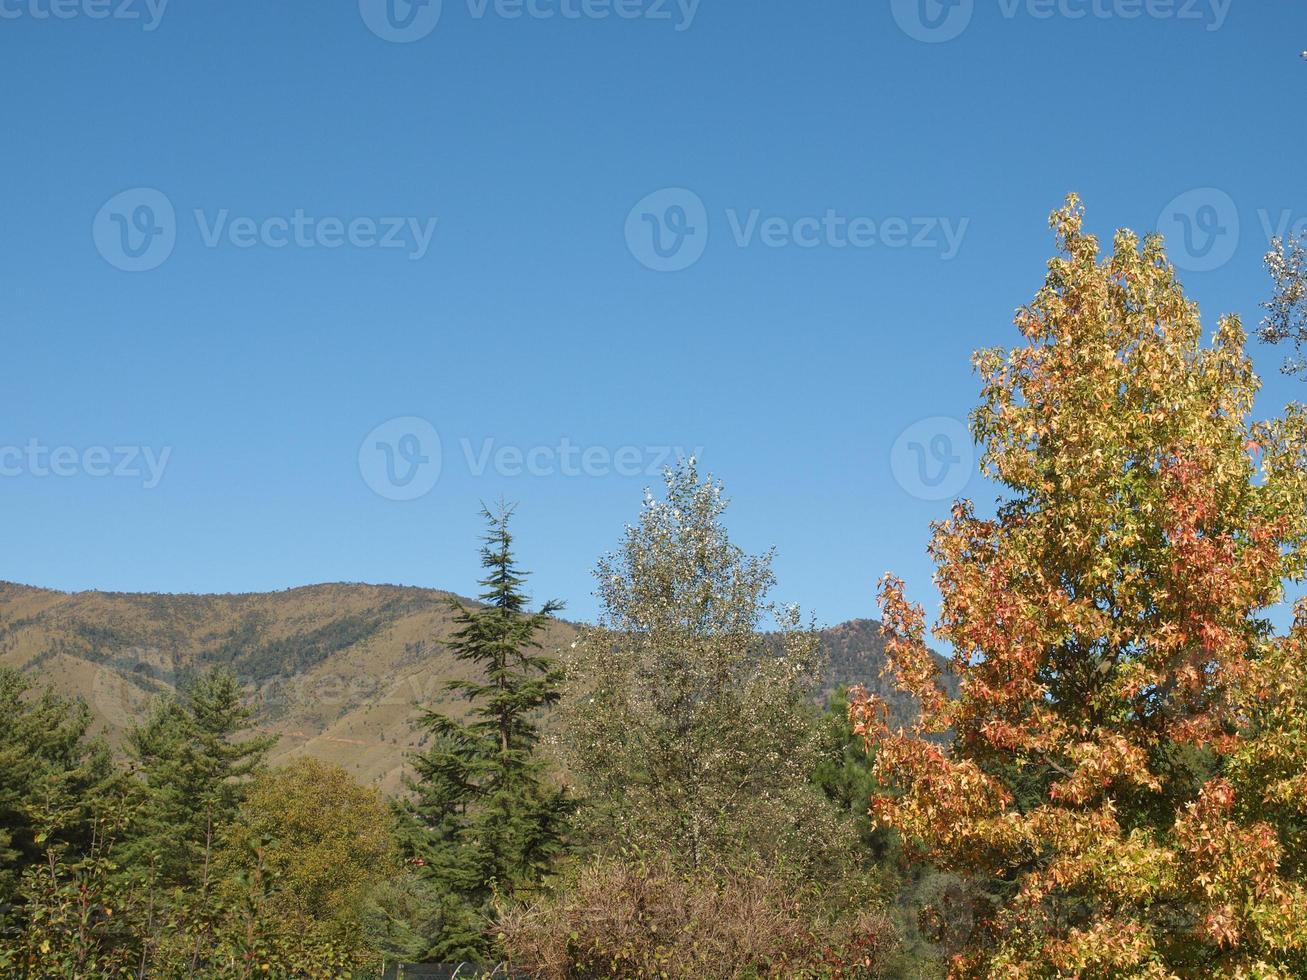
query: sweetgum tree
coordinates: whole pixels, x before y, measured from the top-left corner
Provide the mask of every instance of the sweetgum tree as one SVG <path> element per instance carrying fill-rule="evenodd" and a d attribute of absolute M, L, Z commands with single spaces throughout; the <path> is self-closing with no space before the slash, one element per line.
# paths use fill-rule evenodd
<path fill-rule="evenodd" d="M 875 752 L 874 819 L 920 855 L 983 886 L 968 935 L 950 965 L 957 977 L 1286 977 L 1307 975 L 1307 606 L 1286 636 L 1276 636 L 1265 614 L 1303 574 L 1307 521 L 1307 418 L 1299 405 L 1274 422 L 1249 421 L 1257 385 L 1238 318 L 1225 317 L 1205 344 L 1195 304 L 1186 299 L 1158 239 L 1119 231 L 1110 257 L 1082 229 L 1082 210 L 1074 197 L 1051 217 L 1060 251 L 1035 299 L 1015 318 L 1025 344 L 976 355 L 984 395 L 971 420 L 985 473 L 1008 490 L 993 519 L 981 518 L 965 500 L 935 529 L 931 546 L 943 607 L 933 635 L 951 645 L 960 694 L 946 697 L 927 649 L 923 610 L 905 600 L 903 582 L 887 575 L 879 589 L 890 661 L 898 686 L 920 698 L 924 710 L 914 731 L 889 730 L 881 704 L 864 692 L 853 698 L 850 715 Z M 951 731 L 951 746 L 925 737 Z"/>

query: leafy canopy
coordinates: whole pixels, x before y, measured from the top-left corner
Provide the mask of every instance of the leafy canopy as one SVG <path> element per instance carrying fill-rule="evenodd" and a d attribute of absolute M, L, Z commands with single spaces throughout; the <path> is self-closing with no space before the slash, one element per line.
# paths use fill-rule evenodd
<path fill-rule="evenodd" d="M 1205 346 L 1196 306 L 1184 296 L 1157 238 L 1118 232 L 1112 254 L 1102 258 L 1074 197 L 1051 217 L 1060 250 L 1033 302 L 1017 314 L 1023 346 L 976 355 L 984 394 L 971 420 L 986 473 L 1009 491 L 993 519 L 980 517 L 965 500 L 934 531 L 931 549 L 943 602 L 934 636 L 951 646 L 961 693 L 947 698 L 926 648 L 924 611 L 906 600 L 902 581 L 887 575 L 879 593 L 896 682 L 925 707 L 916 731 L 890 730 L 875 699 L 862 694 L 851 714 L 875 751 L 875 821 L 898 831 L 913 851 L 987 885 L 965 948 L 952 962 L 956 976 L 1298 977 L 1307 972 L 1307 867 L 1303 860 L 1307 791 L 1307 613 L 1286 637 L 1275 637 L 1265 614 L 1282 598 L 1284 581 L 1302 579 L 1307 531 L 1307 419 L 1299 405 L 1274 422 L 1249 421 L 1257 385 L 1238 318 L 1225 316 Z M 923 736 L 952 731 L 951 752 Z"/>

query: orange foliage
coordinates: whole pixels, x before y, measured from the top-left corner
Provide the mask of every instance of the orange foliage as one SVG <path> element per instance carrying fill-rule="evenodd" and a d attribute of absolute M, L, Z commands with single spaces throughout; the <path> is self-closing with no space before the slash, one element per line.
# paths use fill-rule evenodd
<path fill-rule="evenodd" d="M 943 605 L 933 635 L 951 647 L 960 694 L 947 698 L 927 649 L 924 613 L 892 575 L 879 585 L 890 666 L 897 685 L 921 701 L 921 719 L 913 732 L 890 731 L 875 698 L 859 691 L 849 709 L 856 729 L 875 750 L 876 776 L 886 791 L 871 802 L 875 821 L 900 833 L 908 849 L 981 884 L 989 898 L 951 969 L 957 977 L 1115 976 L 1282 977 L 1307 975 L 1307 609 L 1287 637 L 1274 638 L 1264 613 L 1282 600 L 1285 580 L 1302 580 L 1307 546 L 1307 418 L 1297 405 L 1273 423 L 1248 422 L 1257 386 L 1237 318 L 1227 317 L 1205 346 L 1196 306 L 1184 296 L 1158 240 L 1120 232 L 1108 258 L 1082 229 L 1082 211 L 1074 198 L 1052 217 L 1061 253 L 1051 261 L 1045 286 L 1016 318 L 1025 346 L 976 354 L 984 394 L 972 420 L 985 472 L 1010 490 L 993 519 L 980 518 L 965 500 L 935 529 L 931 546 Z"/>

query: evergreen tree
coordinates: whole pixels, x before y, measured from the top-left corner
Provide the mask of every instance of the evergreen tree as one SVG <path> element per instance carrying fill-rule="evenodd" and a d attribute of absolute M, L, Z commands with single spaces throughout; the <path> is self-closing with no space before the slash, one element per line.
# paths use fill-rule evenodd
<path fill-rule="evenodd" d="M 84 703 L 65 700 L 48 689 L 34 696 L 29 683 L 15 670 L 0 667 L 0 928 L 16 919 L 7 909 L 13 900 L 23 869 L 40 860 L 49 847 L 59 847 L 79 856 L 90 850 L 96 814 L 103 810 L 121 782 L 103 740 L 88 738 L 90 711 Z"/>
<path fill-rule="evenodd" d="M 539 750 L 538 714 L 558 701 L 561 675 L 553 659 L 541 653 L 540 636 L 562 604 L 549 601 L 539 612 L 528 612 L 523 576 L 514 563 L 509 525 L 512 510 L 501 507 L 498 513 L 482 510 L 489 526 L 480 558 L 487 573 L 480 598 L 485 605 L 472 610 L 452 600 L 456 629 L 448 645 L 457 659 L 475 669 L 471 678 L 449 682 L 448 688 L 471 707 L 465 722 L 435 710 L 425 714 L 420 723 L 431 738 L 430 748 L 413 759 L 418 778 L 409 784 L 417 796 L 410 809 L 419 830 L 416 853 L 447 895 L 430 955 L 436 958 L 474 958 L 486 952 L 485 918 L 496 891 L 510 891 L 539 880 L 562 851 L 569 804 L 563 791 L 548 778 Z"/>
<path fill-rule="evenodd" d="M 128 748 L 144 776 L 143 799 L 132 837 L 125 848 L 126 864 L 142 871 L 152 869 L 162 884 L 206 887 L 211 877 L 211 862 L 219 831 L 235 816 L 243 796 L 243 780 L 257 770 L 276 740 L 274 736 L 254 735 L 240 740 L 237 736 L 248 727 L 253 712 L 242 701 L 240 685 L 230 672 L 218 668 L 203 677 L 179 699 L 159 699 L 144 724 L 128 732 Z"/>
<path fill-rule="evenodd" d="M 855 732 L 848 710 L 848 688 L 841 686 L 830 698 L 820 720 L 822 752 L 811 779 L 842 811 L 850 814 L 854 820 L 861 840 L 870 855 L 882 860 L 888 856 L 889 844 L 886 835 L 873 827 L 867 809 L 867 803 L 876 788 L 870 752 L 863 738 Z"/>

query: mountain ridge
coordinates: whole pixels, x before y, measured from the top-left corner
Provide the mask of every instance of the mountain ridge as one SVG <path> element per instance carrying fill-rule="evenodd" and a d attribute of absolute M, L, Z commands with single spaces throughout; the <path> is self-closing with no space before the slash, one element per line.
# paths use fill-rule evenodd
<path fill-rule="evenodd" d="M 91 708 L 95 728 L 117 747 L 127 728 L 143 719 L 153 695 L 170 692 L 209 667 L 226 664 L 251 688 L 257 727 L 280 737 L 272 762 L 304 754 L 343 765 L 355 778 L 394 793 L 402 788 L 406 756 L 422 744 L 414 723 L 423 708 L 460 713 L 463 705 L 445 689 L 447 681 L 463 676 L 463 669 L 443 644 L 452 629 L 452 603 L 476 604 L 454 592 L 413 586 L 361 583 L 314 583 L 272 592 L 214 593 L 138 593 L 85 590 L 70 592 L 0 581 L 0 664 L 15 668 L 66 696 L 83 698 Z M 856 619 L 820 631 L 826 666 L 820 686 L 823 696 L 843 685 L 861 683 L 890 702 L 892 721 L 908 723 L 916 708 L 881 675 L 885 649 L 876 620 Z M 576 639 L 582 624 L 554 619 L 542 639 L 546 651 L 559 651 Z"/>

